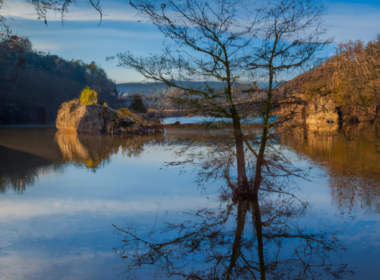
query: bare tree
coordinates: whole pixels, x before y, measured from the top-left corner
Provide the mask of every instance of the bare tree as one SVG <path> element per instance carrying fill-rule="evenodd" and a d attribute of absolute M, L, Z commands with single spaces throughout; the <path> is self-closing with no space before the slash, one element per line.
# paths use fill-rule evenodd
<path fill-rule="evenodd" d="M 237 186 L 234 193 L 257 195 L 262 179 L 262 166 L 268 166 L 265 157 L 265 150 L 267 146 L 269 131 L 283 121 L 280 119 L 271 123 L 271 118 L 281 101 L 274 99 L 273 92 L 278 84 L 278 79 L 283 72 L 302 67 L 311 62 L 316 52 L 331 41 L 319 38 L 325 33 L 320 26 L 324 8 L 310 1 L 284 1 L 271 3 L 252 9 L 243 5 L 241 1 L 209 1 L 191 0 L 183 2 L 169 1 L 162 3 L 139 0 L 130 2 L 132 6 L 145 16 L 168 38 L 173 45 L 167 45 L 162 54 L 145 57 L 137 57 L 130 53 L 118 54 L 120 66 L 134 69 L 150 80 L 162 81 L 171 87 L 175 87 L 184 90 L 183 98 L 193 106 L 194 113 L 227 119 L 233 124 L 233 140 L 235 144 L 235 158 L 237 165 Z M 242 121 L 254 117 L 262 117 L 261 136 L 258 150 L 251 146 L 242 128 Z M 256 159 L 256 169 L 252 184 L 248 180 L 246 167 L 244 142 Z M 208 86 L 207 82 L 197 88 L 186 86 L 184 81 L 203 80 L 210 81 L 218 81 L 224 84 L 224 90 L 217 91 Z M 256 82 L 261 80 L 266 82 L 268 86 L 261 90 Z"/>
<path fill-rule="evenodd" d="M 137 57 L 128 52 L 118 55 L 120 66 L 134 69 L 150 80 L 165 82 L 169 86 L 183 90 L 182 99 L 192 106 L 194 114 L 221 118 L 228 121 L 221 139 L 203 138 L 200 146 L 208 146 L 207 154 L 201 150 L 198 143 L 189 145 L 178 151 L 178 155 L 186 156 L 186 160 L 170 163 L 174 165 L 186 163 L 199 164 L 201 168 L 199 182 L 224 177 L 231 192 L 232 200 L 236 204 L 238 215 L 235 241 L 232 245 L 228 276 L 236 265 L 242 241 L 242 234 L 240 222 L 244 220 L 248 209 L 255 209 L 249 201 L 257 201 L 260 187 L 264 184 L 267 188 L 279 190 L 281 186 L 271 183 L 276 177 L 303 176 L 301 170 L 294 169 L 292 165 L 275 146 L 273 142 L 280 125 L 289 119 L 290 115 L 275 117 L 277 109 L 288 100 L 281 100 L 274 92 L 288 72 L 312 65 L 316 53 L 332 40 L 322 38 L 325 32 L 321 27 L 321 22 L 325 9 L 311 1 L 277 1 L 253 8 L 243 5 L 242 1 L 218 1 L 189 0 L 184 2 L 170 1 L 162 3 L 140 0 L 132 1 L 131 5 L 150 20 L 170 41 L 160 55 L 151 55 L 147 57 Z M 259 261 L 263 276 L 267 266 L 264 259 L 260 254 L 263 250 L 263 239 L 258 237 Z M 224 85 L 224 89 L 219 91 L 209 86 L 207 81 L 218 81 Z M 187 86 L 186 81 L 205 80 L 203 86 Z M 254 219 L 256 230 L 260 231 L 262 223 L 259 219 Z M 237 175 L 231 177 L 235 163 Z M 258 82 L 265 82 L 266 86 L 261 89 Z M 252 119 L 261 121 L 252 124 Z"/>
<path fill-rule="evenodd" d="M 78 0 L 24 0 L 28 3 L 34 6 L 38 17 L 38 19 L 42 19 L 47 26 L 48 22 L 47 17 L 49 11 L 55 12 L 60 14 L 62 22 L 64 21 L 65 15 L 69 13 L 69 7 L 78 3 Z M 100 0 L 86 0 L 85 2 L 92 6 L 99 14 L 100 18 L 100 24 L 103 16 L 102 9 L 100 5 Z"/>

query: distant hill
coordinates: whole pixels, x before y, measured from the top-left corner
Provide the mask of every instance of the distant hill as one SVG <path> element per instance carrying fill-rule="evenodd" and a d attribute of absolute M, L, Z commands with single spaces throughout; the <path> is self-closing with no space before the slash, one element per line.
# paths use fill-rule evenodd
<path fill-rule="evenodd" d="M 81 92 L 86 85 L 98 92 L 98 100 L 100 104 L 106 102 L 109 106 L 120 107 L 115 83 L 107 75 L 104 70 L 94 63 L 86 64 L 81 61 L 68 61 L 55 55 L 39 53 L 32 51 L 22 53 L 17 51 L 16 44 L 19 39 L 17 36 L 12 40 L 0 41 L 0 124 L 33 124 L 54 123 L 58 109 L 62 103 L 71 99 L 79 97 Z"/>
<path fill-rule="evenodd" d="M 117 84 L 117 88 L 121 94 L 141 93 L 145 95 L 151 94 L 158 93 L 166 92 L 169 88 L 164 82 L 149 82 L 145 83 L 141 82 L 135 82 L 133 83 L 123 83 Z M 180 83 L 185 87 L 190 88 L 201 88 L 205 87 L 205 83 L 210 87 L 214 88 L 216 90 L 222 90 L 226 83 L 212 81 L 212 82 L 201 82 L 185 81 Z M 264 83 L 259 83 L 259 87 L 264 87 L 267 85 Z"/>
<path fill-rule="evenodd" d="M 123 83 L 117 84 L 117 89 L 121 91 L 121 94 L 128 93 L 128 94 L 133 93 L 141 93 L 145 95 L 150 94 L 166 92 L 169 88 L 164 82 L 149 82 L 145 83 L 141 82 L 135 82 L 131 83 Z M 186 82 L 181 82 L 182 85 L 186 87 L 198 88 L 204 86 L 205 82 L 194 82 L 184 81 Z M 223 88 L 224 84 L 220 82 L 207 82 L 208 85 L 219 90 Z"/>

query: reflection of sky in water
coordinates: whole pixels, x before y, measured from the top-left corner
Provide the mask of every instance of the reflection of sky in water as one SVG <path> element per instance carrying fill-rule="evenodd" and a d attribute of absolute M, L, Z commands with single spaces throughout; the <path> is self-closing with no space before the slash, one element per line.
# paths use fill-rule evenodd
<path fill-rule="evenodd" d="M 220 118 L 208 117 L 202 117 L 196 116 L 194 117 L 176 117 L 162 118 L 162 122 L 165 124 L 170 124 L 174 123 L 178 121 L 182 124 L 194 123 L 209 122 L 213 122 L 213 121 L 217 122 L 221 121 L 224 122 L 231 122 L 231 119 Z M 242 123 L 250 123 L 261 122 L 261 120 L 255 119 L 246 119 L 242 121 L 244 122 Z M 276 119 L 277 119 L 277 117 L 273 117 L 270 121 L 271 122 Z"/>
<path fill-rule="evenodd" d="M 207 122 L 218 121 L 222 121 L 227 122 L 231 121 L 229 119 L 225 119 L 209 117 L 169 117 L 167 118 L 163 118 L 162 120 L 164 124 L 169 124 L 174 123 L 178 121 L 182 124 L 195 123 Z"/>
<path fill-rule="evenodd" d="M 195 175 L 191 168 L 180 174 L 177 168 L 168 169 L 161 164 L 172 160 L 172 153 L 163 146 L 153 146 L 145 145 L 144 150 L 139 157 L 126 157 L 120 152 L 111 156 L 109 163 L 105 164 L 94 172 L 90 169 L 69 164 L 60 171 L 41 174 L 33 186 L 29 186 L 21 196 L 10 189 L 0 195 L 0 279 L 114 279 L 123 263 L 113 250 L 120 242 L 114 232 L 113 224 L 122 227 L 128 223 L 143 231 L 149 232 L 153 226 L 158 207 L 157 228 L 165 221 L 180 222 L 185 218 L 183 211 L 199 209 L 205 207 L 215 207 L 219 205 L 217 198 L 219 183 L 214 184 L 208 188 L 206 193 L 196 188 Z M 312 182 L 300 181 L 298 194 L 312 205 L 313 212 L 298 222 L 311 230 L 326 227 L 332 230 L 342 227 L 338 237 L 348 249 L 344 254 L 343 259 L 356 273 L 353 279 L 377 279 L 380 269 L 377 264 L 380 259 L 380 216 L 376 214 L 363 215 L 365 209 L 356 209 L 350 214 L 341 215 L 331 198 L 331 192 L 328 182 L 329 177 L 323 169 L 315 168 L 311 174 Z M 294 157 L 296 166 L 308 166 L 308 162 Z"/>
<path fill-rule="evenodd" d="M 121 153 L 112 157 L 110 163 L 99 169 L 94 173 L 89 169 L 69 166 L 59 173 L 52 173 L 40 176 L 34 186 L 30 187 L 21 196 L 10 190 L 0 196 L 0 220 L 1 226 L 0 261 L 1 279 L 60 279 L 74 278 L 83 279 L 110 279 L 116 276 L 113 270 L 120 262 L 119 257 L 111 249 L 118 245 L 112 224 L 123 225 L 128 222 L 144 226 L 152 226 L 161 196 L 163 201 L 160 207 L 161 217 L 181 217 L 183 210 L 204 207 L 210 204 L 211 197 L 200 196 L 193 182 L 194 178 L 191 173 L 178 174 L 178 169 L 167 170 L 162 164 L 170 159 L 171 152 L 163 149 L 152 147 L 143 152 L 140 158 L 123 157 Z"/>

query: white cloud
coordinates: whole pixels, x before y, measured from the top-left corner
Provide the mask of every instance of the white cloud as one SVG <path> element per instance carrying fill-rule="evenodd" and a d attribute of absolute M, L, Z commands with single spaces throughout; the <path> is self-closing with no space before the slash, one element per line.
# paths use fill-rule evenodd
<path fill-rule="evenodd" d="M 132 21 L 143 20 L 129 4 L 111 1 L 103 1 L 101 5 L 103 13 L 103 20 Z M 19 17 L 25 19 L 36 19 L 37 16 L 35 8 L 24 0 L 6 0 L 2 14 L 4 17 Z M 69 13 L 64 15 L 65 20 L 86 21 L 96 21 L 100 20 L 100 15 L 91 5 L 83 4 L 74 4 L 69 7 Z M 47 17 L 47 21 L 61 21 L 61 13 L 48 12 Z"/>
<path fill-rule="evenodd" d="M 70 7 L 69 13 L 66 17 L 66 23 L 61 27 L 59 14 L 50 13 L 48 19 L 50 23 L 47 29 L 42 22 L 37 22 L 35 9 L 23 0 L 7 0 L 6 5 L 2 12 L 4 16 L 11 16 L 18 20 L 10 21 L 12 27 L 18 34 L 30 37 L 36 49 L 50 52 L 66 59 L 81 59 L 87 62 L 95 61 L 101 63 L 111 78 L 119 82 L 144 80 L 141 75 L 132 70 L 116 68 L 116 61 L 105 63 L 105 57 L 128 50 L 137 55 L 160 52 L 162 47 L 161 43 L 164 38 L 157 28 L 149 24 L 141 24 L 134 23 L 141 19 L 127 1 L 120 2 L 112 1 L 101 1 L 104 14 L 103 23 L 98 27 L 99 14 L 91 6 L 84 4 L 74 5 Z M 328 11 L 324 25 L 328 30 L 327 36 L 335 38 L 335 44 L 343 41 L 360 39 L 366 41 L 373 39 L 379 31 L 377 25 L 380 14 L 380 5 L 325 1 Z M 333 46 L 326 48 L 326 56 L 334 53 Z"/>
<path fill-rule="evenodd" d="M 368 40 L 373 38 L 379 32 L 377 24 L 380 14 L 380 5 L 351 3 L 324 1 L 328 9 L 328 13 L 325 19 L 325 26 L 329 29 L 328 34 L 335 37 L 337 41 L 342 41 L 350 39 L 357 39 Z M 127 2 L 103 1 L 101 5 L 103 12 L 103 20 L 122 21 L 135 21 L 144 20 Z M 5 17 L 17 17 L 25 19 L 37 19 L 36 11 L 33 6 L 29 4 L 24 0 L 8 0 L 2 12 Z M 69 12 L 64 18 L 69 21 L 97 21 L 100 19 L 99 14 L 92 6 L 83 3 L 70 6 Z M 60 14 L 50 12 L 48 15 L 48 21 L 61 21 Z"/>

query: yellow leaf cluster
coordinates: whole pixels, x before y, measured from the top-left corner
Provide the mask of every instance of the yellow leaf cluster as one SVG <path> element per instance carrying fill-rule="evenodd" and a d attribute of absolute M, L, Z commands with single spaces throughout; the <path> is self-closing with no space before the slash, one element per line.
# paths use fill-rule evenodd
<path fill-rule="evenodd" d="M 90 105 L 95 104 L 98 102 L 97 97 L 97 93 L 95 90 L 91 90 L 87 85 L 81 92 L 80 101 L 82 105 Z"/>

